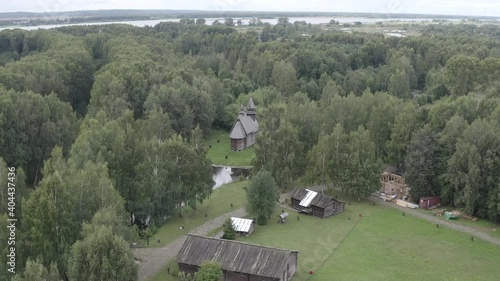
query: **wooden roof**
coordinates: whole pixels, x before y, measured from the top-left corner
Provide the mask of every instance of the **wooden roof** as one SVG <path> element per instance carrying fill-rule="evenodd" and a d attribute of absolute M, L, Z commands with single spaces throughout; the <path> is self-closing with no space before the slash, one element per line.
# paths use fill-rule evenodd
<path fill-rule="evenodd" d="M 249 99 L 249 101 L 247 105 L 247 109 L 253 111 L 255 111 L 256 107 L 252 98 L 251 96 Z"/>
<path fill-rule="evenodd" d="M 243 139 L 246 137 L 246 133 L 241 122 L 238 120 L 237 120 L 232 129 L 230 133 L 230 138 L 233 139 Z"/>
<path fill-rule="evenodd" d="M 281 278 L 283 270 L 290 254 L 298 252 L 296 251 L 274 248 L 251 244 L 236 241 L 197 236 L 188 234 L 186 239 L 177 257 L 177 262 L 191 265 L 200 266 L 203 261 L 212 260 L 219 262 L 223 270 L 261 276 L 273 278 Z"/>
<path fill-rule="evenodd" d="M 246 115 L 246 113 L 242 112 L 241 112 L 232 129 L 230 133 L 230 138 L 233 139 L 244 139 L 248 134 L 257 132 L 258 130 L 258 122 L 253 120 L 250 116 Z"/>
<path fill-rule="evenodd" d="M 317 193 L 317 194 L 312 200 L 309 205 L 318 206 L 316 207 L 325 208 L 331 201 L 335 201 L 341 203 L 341 201 L 339 201 L 329 196 L 321 194 L 322 193 Z M 298 200 L 302 200 L 309 194 L 309 190 L 307 189 L 296 189 L 296 190 L 292 192 L 291 197 L 294 199 Z"/>

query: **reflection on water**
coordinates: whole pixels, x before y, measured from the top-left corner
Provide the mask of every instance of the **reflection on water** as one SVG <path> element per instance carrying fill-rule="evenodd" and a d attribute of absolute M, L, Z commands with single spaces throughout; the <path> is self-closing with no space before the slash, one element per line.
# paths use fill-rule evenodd
<path fill-rule="evenodd" d="M 213 189 L 216 189 L 221 186 L 228 183 L 232 182 L 234 179 L 231 174 L 232 174 L 232 170 L 231 167 L 214 167 L 214 170 L 213 179 L 215 183 Z"/>

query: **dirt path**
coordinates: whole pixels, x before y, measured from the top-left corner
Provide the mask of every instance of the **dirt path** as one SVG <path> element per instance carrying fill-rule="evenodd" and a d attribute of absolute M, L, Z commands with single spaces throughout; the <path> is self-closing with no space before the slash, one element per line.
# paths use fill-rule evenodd
<path fill-rule="evenodd" d="M 159 272 L 167 262 L 175 257 L 179 251 L 187 236 L 184 235 L 168 245 L 161 248 L 139 248 L 133 249 L 134 256 L 140 260 L 139 269 L 139 281 L 147 281 Z M 190 234 L 201 235 L 206 235 L 211 231 L 221 226 L 224 222 L 224 220 L 231 216 L 239 217 L 243 217 L 246 215 L 246 211 L 242 208 L 220 216 L 202 225 L 190 232 Z"/>
<path fill-rule="evenodd" d="M 424 219 L 434 224 L 438 224 L 454 230 L 462 232 L 491 243 L 500 246 L 500 239 L 493 237 L 486 233 L 482 232 L 470 227 L 447 221 L 442 220 L 434 216 L 422 213 L 416 210 L 404 207 L 399 206 L 393 203 L 386 202 L 376 197 L 372 196 L 367 199 L 373 202 L 383 205 L 387 207 L 395 208 L 401 210 L 401 211 L 419 218 Z"/>

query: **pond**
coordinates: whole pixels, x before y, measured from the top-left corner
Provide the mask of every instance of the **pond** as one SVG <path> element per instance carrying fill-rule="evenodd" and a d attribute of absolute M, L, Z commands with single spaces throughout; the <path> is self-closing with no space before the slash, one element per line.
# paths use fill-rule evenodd
<path fill-rule="evenodd" d="M 250 172 L 250 168 L 244 168 L 224 166 L 218 166 L 214 165 L 213 168 L 213 179 L 215 183 L 215 184 L 212 189 L 216 189 L 225 184 L 227 184 L 237 180 L 240 175 L 242 175 L 246 178 L 248 176 Z"/>

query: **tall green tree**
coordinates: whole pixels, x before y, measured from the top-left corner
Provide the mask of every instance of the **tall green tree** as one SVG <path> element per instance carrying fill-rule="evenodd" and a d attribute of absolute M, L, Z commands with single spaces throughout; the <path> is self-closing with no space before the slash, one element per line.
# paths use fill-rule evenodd
<path fill-rule="evenodd" d="M 96 212 L 92 218 L 91 222 L 85 222 L 82 227 L 83 236 L 88 236 L 101 226 L 106 226 L 111 228 L 113 234 L 124 238 L 126 242 L 131 242 L 138 239 L 138 233 L 136 228 L 128 226 L 128 218 L 124 212 L 118 212 L 117 210 L 110 207 L 104 207 L 104 208 Z"/>
<path fill-rule="evenodd" d="M 457 96 L 464 95 L 473 90 L 475 83 L 477 79 L 477 70 L 479 62 L 478 58 L 462 55 L 456 55 L 448 60 L 444 69 L 444 81 L 445 85 L 452 94 Z"/>
<path fill-rule="evenodd" d="M 93 232 L 87 234 L 83 239 L 76 242 L 71 248 L 71 253 L 69 259 L 69 280 L 80 281 L 86 280 L 90 281 L 113 280 L 134 281 L 138 280 L 138 268 L 134 261 L 133 255 L 127 243 L 123 238 L 112 233 L 111 227 L 101 226 L 96 228 Z"/>
<path fill-rule="evenodd" d="M 43 174 L 44 178 L 38 187 L 26 199 L 22 201 L 22 215 L 23 223 L 22 228 L 25 235 L 22 244 L 29 253 L 30 257 L 34 258 L 41 257 L 46 266 L 52 262 L 56 262 L 59 266 L 61 270 L 66 263 L 66 255 L 69 251 L 70 246 L 77 240 L 79 225 L 73 221 L 74 209 L 74 198 L 67 183 L 63 180 L 66 164 L 62 155 L 62 149 L 55 148 L 50 159 L 45 162 Z"/>
<path fill-rule="evenodd" d="M 324 186 L 328 181 L 328 176 L 329 172 L 330 164 L 333 159 L 333 151 L 334 147 L 331 142 L 333 142 L 329 136 L 322 136 L 318 142 L 309 152 L 307 158 L 306 178 L 312 183 L 320 183 Z"/>
<path fill-rule="evenodd" d="M 406 169 L 405 174 L 405 178 L 410 187 L 410 194 L 414 201 L 418 201 L 420 197 L 435 195 L 440 195 L 441 187 L 440 176 L 444 171 L 444 166 L 442 162 L 441 152 L 436 134 L 431 130 L 428 125 L 414 134 L 408 148 L 408 153 L 405 159 L 405 165 Z"/>
<path fill-rule="evenodd" d="M 16 281 L 60 281 L 61 279 L 57 265 L 53 263 L 51 264 L 49 269 L 46 268 L 40 260 L 32 261 L 33 260 L 28 260 L 21 278 L 21 274 L 18 274 L 11 280 Z"/>
<path fill-rule="evenodd" d="M 79 224 L 85 221 L 90 221 L 96 212 L 103 208 L 110 208 L 119 213 L 125 212 L 123 199 L 115 188 L 109 176 L 106 164 L 89 161 L 81 168 L 71 167 L 64 178 L 68 185 L 75 205 L 74 217 L 74 221 Z"/>
<path fill-rule="evenodd" d="M 51 95 L 43 97 L 32 92 L 28 92 L 20 93 L 12 91 L 6 91 L 0 86 L 0 154 L 8 164 L 17 167 L 22 167 L 25 171 L 28 179 L 28 184 L 37 184 L 40 179 L 40 173 L 43 166 L 43 162 L 49 157 L 52 150 L 56 145 L 62 147 L 64 152 L 67 153 L 76 136 L 77 131 L 76 120 L 76 116 L 69 105 L 60 101 L 55 95 Z"/>
<path fill-rule="evenodd" d="M 183 204 L 196 208 L 197 202 L 201 202 L 209 196 L 212 190 L 213 182 L 211 175 L 211 163 L 206 157 L 206 149 L 201 142 L 201 131 L 198 127 L 193 132 L 190 144 L 179 135 L 174 136 L 167 140 L 162 141 L 155 138 L 143 141 L 140 148 L 144 157 L 136 166 L 137 178 L 138 185 L 144 187 L 134 193 L 135 203 L 131 206 L 134 212 L 144 216 L 150 215 L 155 223 L 160 223 L 162 218 L 170 216 Z"/>
<path fill-rule="evenodd" d="M 493 221 L 499 221 L 500 217 L 497 206 L 498 203 L 496 194 L 499 179 L 498 172 L 498 168 L 500 164 L 500 139 L 497 128 L 493 125 L 486 121 L 478 119 L 471 124 L 463 133 L 462 137 L 457 141 L 455 154 L 448 160 L 447 179 L 453 191 L 453 203 L 457 206 L 462 206 L 468 214 L 474 214 L 483 217 L 487 217 Z M 491 202 L 483 199 L 488 198 Z"/>
<path fill-rule="evenodd" d="M 388 88 L 389 94 L 390 94 L 397 97 L 405 99 L 406 98 L 410 98 L 411 96 L 411 92 L 409 79 L 404 70 L 402 71 L 397 71 L 396 73 L 391 75 L 389 85 L 389 90 Z"/>
<path fill-rule="evenodd" d="M 274 86 L 286 97 L 288 97 L 295 93 L 297 85 L 297 76 L 296 71 L 294 67 L 290 62 L 280 61 L 274 65 L 272 72 L 271 80 Z"/>
<path fill-rule="evenodd" d="M 412 137 L 413 133 L 423 126 L 424 116 L 423 110 L 412 103 L 407 103 L 395 118 L 395 120 L 392 126 L 390 139 L 386 143 L 388 154 L 388 162 L 404 170 L 404 161 L 407 151 L 407 147 Z"/>
<path fill-rule="evenodd" d="M 86 163 L 90 161 L 94 163 L 107 163 L 107 168 L 111 182 L 116 189 L 125 201 L 127 210 L 131 212 L 131 205 L 136 199 L 135 195 L 136 189 L 134 185 L 135 172 L 134 168 L 140 158 L 137 152 L 138 140 L 137 134 L 139 130 L 137 128 L 138 123 L 142 125 L 141 122 L 136 122 L 133 117 L 131 111 L 127 111 L 120 118 L 109 121 L 107 115 L 101 111 L 93 118 L 88 117 L 84 120 L 80 130 L 80 134 L 71 148 L 70 157 L 68 161 L 69 166 L 73 167 L 75 171 L 79 169 L 84 170 Z M 149 127 L 146 124 L 144 128 Z"/>
<path fill-rule="evenodd" d="M 358 198 L 359 200 L 368 196 L 379 188 L 379 181 L 381 169 L 380 162 L 377 161 L 375 151 L 375 145 L 371 139 L 368 131 L 361 127 L 356 131 L 349 133 L 349 142 L 346 150 L 347 155 L 344 169 L 342 171 L 340 183 L 341 188 L 345 193 L 350 194 Z"/>
<path fill-rule="evenodd" d="M 272 105 L 263 112 L 263 117 L 259 120 L 263 120 L 260 124 L 259 135 L 256 141 L 256 157 L 253 161 L 253 165 L 257 171 L 264 169 L 270 172 L 273 176 L 276 182 L 279 187 L 285 189 L 294 178 L 303 173 L 304 168 L 303 163 L 305 156 L 303 150 L 303 145 L 299 139 L 298 131 L 286 118 L 286 106 L 281 104 L 279 105 Z"/>
<path fill-rule="evenodd" d="M 232 222 L 231 218 L 229 218 L 224 221 L 223 231 L 224 233 L 222 237 L 224 239 L 231 240 L 235 240 L 236 236 L 236 232 Z"/>
<path fill-rule="evenodd" d="M 277 187 L 275 182 L 271 174 L 265 170 L 261 170 L 254 176 L 250 184 L 247 189 L 247 197 L 248 203 L 247 207 L 249 212 L 257 216 L 257 224 L 263 225 L 267 223 L 268 217 L 272 214 L 276 207 L 276 202 L 279 197 Z"/>

